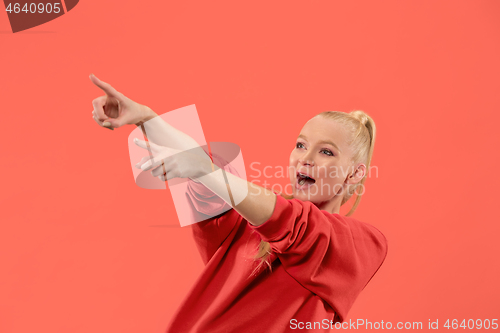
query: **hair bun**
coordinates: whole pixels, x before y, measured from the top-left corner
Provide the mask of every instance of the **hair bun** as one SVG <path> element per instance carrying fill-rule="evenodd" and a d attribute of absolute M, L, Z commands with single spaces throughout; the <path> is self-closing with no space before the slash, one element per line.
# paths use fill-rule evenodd
<path fill-rule="evenodd" d="M 365 126 L 368 121 L 368 117 L 366 113 L 364 111 L 360 110 L 356 110 L 349 113 L 358 120 Z"/>

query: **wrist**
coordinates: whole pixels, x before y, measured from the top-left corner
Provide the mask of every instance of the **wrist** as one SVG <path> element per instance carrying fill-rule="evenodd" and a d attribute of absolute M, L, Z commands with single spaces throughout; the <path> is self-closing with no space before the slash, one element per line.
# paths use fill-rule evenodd
<path fill-rule="evenodd" d="M 193 180 L 198 183 L 201 182 L 200 178 L 209 174 L 213 172 L 214 171 L 213 167 L 212 162 L 208 156 L 207 154 L 205 157 L 199 157 L 199 163 L 197 163 L 198 167 L 197 169 L 196 176 L 191 178 Z"/>
<path fill-rule="evenodd" d="M 155 118 L 157 115 L 152 109 L 144 105 L 141 105 L 141 120 L 134 125 L 139 126 L 151 119 Z"/>

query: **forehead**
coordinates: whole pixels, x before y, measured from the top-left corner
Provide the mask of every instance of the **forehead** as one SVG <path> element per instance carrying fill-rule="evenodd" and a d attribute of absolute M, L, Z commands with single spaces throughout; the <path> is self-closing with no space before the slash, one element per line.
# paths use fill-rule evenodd
<path fill-rule="evenodd" d="M 346 153 L 348 149 L 346 142 L 347 139 L 346 132 L 342 125 L 333 120 L 320 116 L 311 119 L 304 125 L 300 133 L 301 134 L 306 137 L 309 143 L 313 144 L 317 142 L 324 141 L 331 141 L 337 145 L 343 153 Z"/>

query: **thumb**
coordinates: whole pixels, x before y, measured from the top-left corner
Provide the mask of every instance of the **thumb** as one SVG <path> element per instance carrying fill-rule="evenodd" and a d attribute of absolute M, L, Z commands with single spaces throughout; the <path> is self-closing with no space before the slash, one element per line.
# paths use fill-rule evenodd
<path fill-rule="evenodd" d="M 122 115 L 117 118 L 108 118 L 103 122 L 103 126 L 106 127 L 114 128 L 118 128 L 126 124 L 126 121 L 124 119 L 124 115 Z"/>
<path fill-rule="evenodd" d="M 152 149 L 153 152 L 159 152 L 159 151 L 160 146 L 159 146 L 148 140 L 148 141 L 137 139 L 139 138 L 134 138 L 134 143 L 138 146 L 144 149 Z"/>
<path fill-rule="evenodd" d="M 103 122 L 103 126 L 105 127 L 109 127 L 109 128 L 113 127 L 113 128 L 116 126 L 113 126 L 113 119 L 109 118 L 107 119 Z"/>

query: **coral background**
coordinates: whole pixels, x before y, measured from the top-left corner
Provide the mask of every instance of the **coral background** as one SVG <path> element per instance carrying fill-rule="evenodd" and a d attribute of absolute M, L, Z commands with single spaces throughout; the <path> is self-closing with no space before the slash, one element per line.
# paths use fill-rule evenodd
<path fill-rule="evenodd" d="M 285 165 L 303 124 L 318 112 L 363 110 L 374 118 L 378 129 L 372 165 L 379 171 L 366 180 L 366 192 L 354 217 L 378 227 L 389 240 L 389 253 L 383 266 L 362 293 L 348 315 L 350 319 L 400 322 L 439 320 L 440 330 L 446 319 L 498 319 L 500 306 L 499 267 L 498 161 L 500 93 L 500 2 L 496 1 L 212 1 L 109 1 L 85 0 L 64 16 L 24 32 L 12 33 L 5 11 L 0 12 L 0 96 L 3 120 L 0 150 L 2 175 L 0 241 L 0 333 L 41 332 L 152 332 L 162 332 L 204 267 L 188 227 L 180 228 L 169 190 L 145 190 L 135 185 L 128 155 L 127 138 L 133 127 L 122 127 L 113 131 L 97 126 L 91 116 L 93 99 L 104 94 L 88 79 L 91 72 L 132 99 L 162 114 L 195 103 L 207 141 L 231 141 L 241 146 L 248 176 L 257 179 L 249 164 L 255 162 L 275 168 Z M 267 182 L 286 185 L 289 179 L 276 177 Z M 345 214 L 353 203 L 353 198 L 340 212 Z"/>

